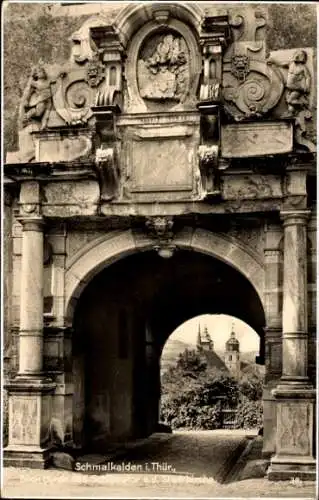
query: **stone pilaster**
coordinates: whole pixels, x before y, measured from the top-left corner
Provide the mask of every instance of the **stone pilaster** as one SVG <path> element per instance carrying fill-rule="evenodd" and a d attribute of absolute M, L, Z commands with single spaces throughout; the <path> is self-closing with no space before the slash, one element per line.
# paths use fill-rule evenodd
<path fill-rule="evenodd" d="M 51 394 L 55 387 L 51 380 L 47 378 L 43 372 L 43 232 L 44 222 L 36 203 L 27 203 L 38 199 L 39 189 L 37 183 L 30 183 L 22 192 L 27 196 L 23 206 L 20 221 L 23 227 L 22 237 L 20 308 L 19 351 L 19 370 L 17 376 L 6 385 L 9 399 L 9 442 L 4 451 L 4 463 L 10 465 L 43 468 L 48 464 L 50 456 Z"/>
<path fill-rule="evenodd" d="M 282 372 L 282 271 L 283 263 L 281 243 L 283 232 L 281 224 L 267 223 L 265 227 L 265 243 L 264 254 L 265 276 L 265 287 L 264 304 L 266 321 L 265 334 L 265 383 L 263 391 L 263 424 L 264 430 L 263 437 L 263 454 L 270 457 L 275 451 L 276 427 L 276 406 L 274 397 L 272 391 L 277 384 Z"/>
<path fill-rule="evenodd" d="M 315 479 L 314 438 L 315 393 L 307 375 L 308 354 L 307 349 L 308 342 L 307 309 L 307 248 L 306 230 L 309 213 L 305 210 L 282 212 L 284 231 L 284 266 L 283 289 L 283 345 L 282 376 L 279 384 L 273 392 L 277 402 L 276 453 L 272 459 L 268 475 L 269 479 L 289 479 L 293 477 L 298 477 L 306 479 Z"/>

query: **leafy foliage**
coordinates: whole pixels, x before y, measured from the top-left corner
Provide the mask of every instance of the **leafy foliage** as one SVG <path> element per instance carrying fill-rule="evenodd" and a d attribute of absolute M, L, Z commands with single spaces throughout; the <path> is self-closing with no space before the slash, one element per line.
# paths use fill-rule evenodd
<path fill-rule="evenodd" d="M 210 429 L 216 429 L 222 427 L 223 417 L 223 408 L 237 409 L 236 421 L 237 428 L 247 428 L 258 427 L 262 425 L 262 405 L 260 400 L 262 395 L 262 377 L 257 375 L 243 375 L 239 381 L 235 380 L 227 371 L 220 370 L 213 368 L 208 368 L 196 351 L 190 351 L 186 349 L 179 357 L 175 366 L 170 368 L 162 377 L 161 419 L 173 428 Z"/>
<path fill-rule="evenodd" d="M 262 398 L 263 384 L 262 378 L 256 374 L 250 374 L 248 375 L 244 374 L 239 380 L 239 390 L 243 396 L 248 397 L 246 398 L 253 401 L 257 401 Z"/>
<path fill-rule="evenodd" d="M 242 428 L 246 429 L 257 428 L 261 427 L 263 424 L 263 419 L 262 402 L 254 400 L 254 401 L 244 398 L 240 403 L 237 409 L 237 413 L 236 417 L 237 423 L 238 428 Z"/>

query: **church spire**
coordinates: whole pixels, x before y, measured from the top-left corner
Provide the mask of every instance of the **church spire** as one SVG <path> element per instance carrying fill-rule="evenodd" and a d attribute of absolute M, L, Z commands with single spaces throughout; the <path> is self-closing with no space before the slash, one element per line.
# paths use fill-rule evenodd
<path fill-rule="evenodd" d="M 198 325 L 197 343 L 197 346 L 200 350 L 201 346 L 201 333 L 200 322 Z"/>
<path fill-rule="evenodd" d="M 203 333 L 201 336 L 200 341 L 200 345 L 201 349 L 210 350 L 214 349 L 213 348 L 213 342 L 208 331 L 207 325 L 205 325 Z"/>
<path fill-rule="evenodd" d="M 232 321 L 231 334 L 231 338 L 235 338 L 234 339 L 236 338 L 234 327 L 234 321 Z"/>

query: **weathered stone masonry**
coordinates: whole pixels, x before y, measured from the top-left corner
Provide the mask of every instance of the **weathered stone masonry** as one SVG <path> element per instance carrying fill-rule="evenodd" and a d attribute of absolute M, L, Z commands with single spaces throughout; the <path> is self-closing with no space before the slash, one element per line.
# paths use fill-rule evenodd
<path fill-rule="evenodd" d="M 264 453 L 271 456 L 270 479 L 314 478 L 315 392 L 316 209 L 314 195 L 316 149 L 310 131 L 315 94 L 313 48 L 304 48 L 267 52 L 265 37 L 267 12 L 259 6 L 222 6 L 206 16 L 200 4 L 132 4 L 120 9 L 111 25 L 102 11 L 86 19 L 70 38 L 70 57 L 62 66 L 41 61 L 32 70 L 21 100 L 18 125 L 19 150 L 7 154 L 5 169 L 5 265 L 6 275 L 5 360 L 14 372 L 6 384 L 9 401 L 9 437 L 4 457 L 7 464 L 44 467 L 49 463 L 52 444 L 104 450 L 112 443 L 152 433 L 158 424 L 159 380 L 159 358 L 166 340 L 175 327 L 196 314 L 221 312 L 242 318 L 261 336 L 258 362 L 266 364 L 264 399 Z"/>

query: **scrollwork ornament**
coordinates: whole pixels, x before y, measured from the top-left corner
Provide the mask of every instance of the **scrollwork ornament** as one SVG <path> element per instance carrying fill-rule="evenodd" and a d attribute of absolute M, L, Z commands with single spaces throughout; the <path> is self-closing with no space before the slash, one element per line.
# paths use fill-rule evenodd
<path fill-rule="evenodd" d="M 61 74 L 57 80 L 56 89 L 53 99 L 55 107 L 58 113 L 68 125 L 85 124 L 93 115 L 91 107 L 94 103 L 96 90 L 88 84 L 86 75 L 83 69 L 78 71 L 72 71 L 66 74 Z"/>
<path fill-rule="evenodd" d="M 239 64 L 240 73 L 238 74 L 232 70 L 225 71 L 224 82 L 223 95 L 226 111 L 237 121 L 249 118 L 249 119 L 262 117 L 277 105 L 284 91 L 284 83 L 282 77 L 276 69 L 262 61 L 251 60 L 248 67 L 243 63 Z"/>

